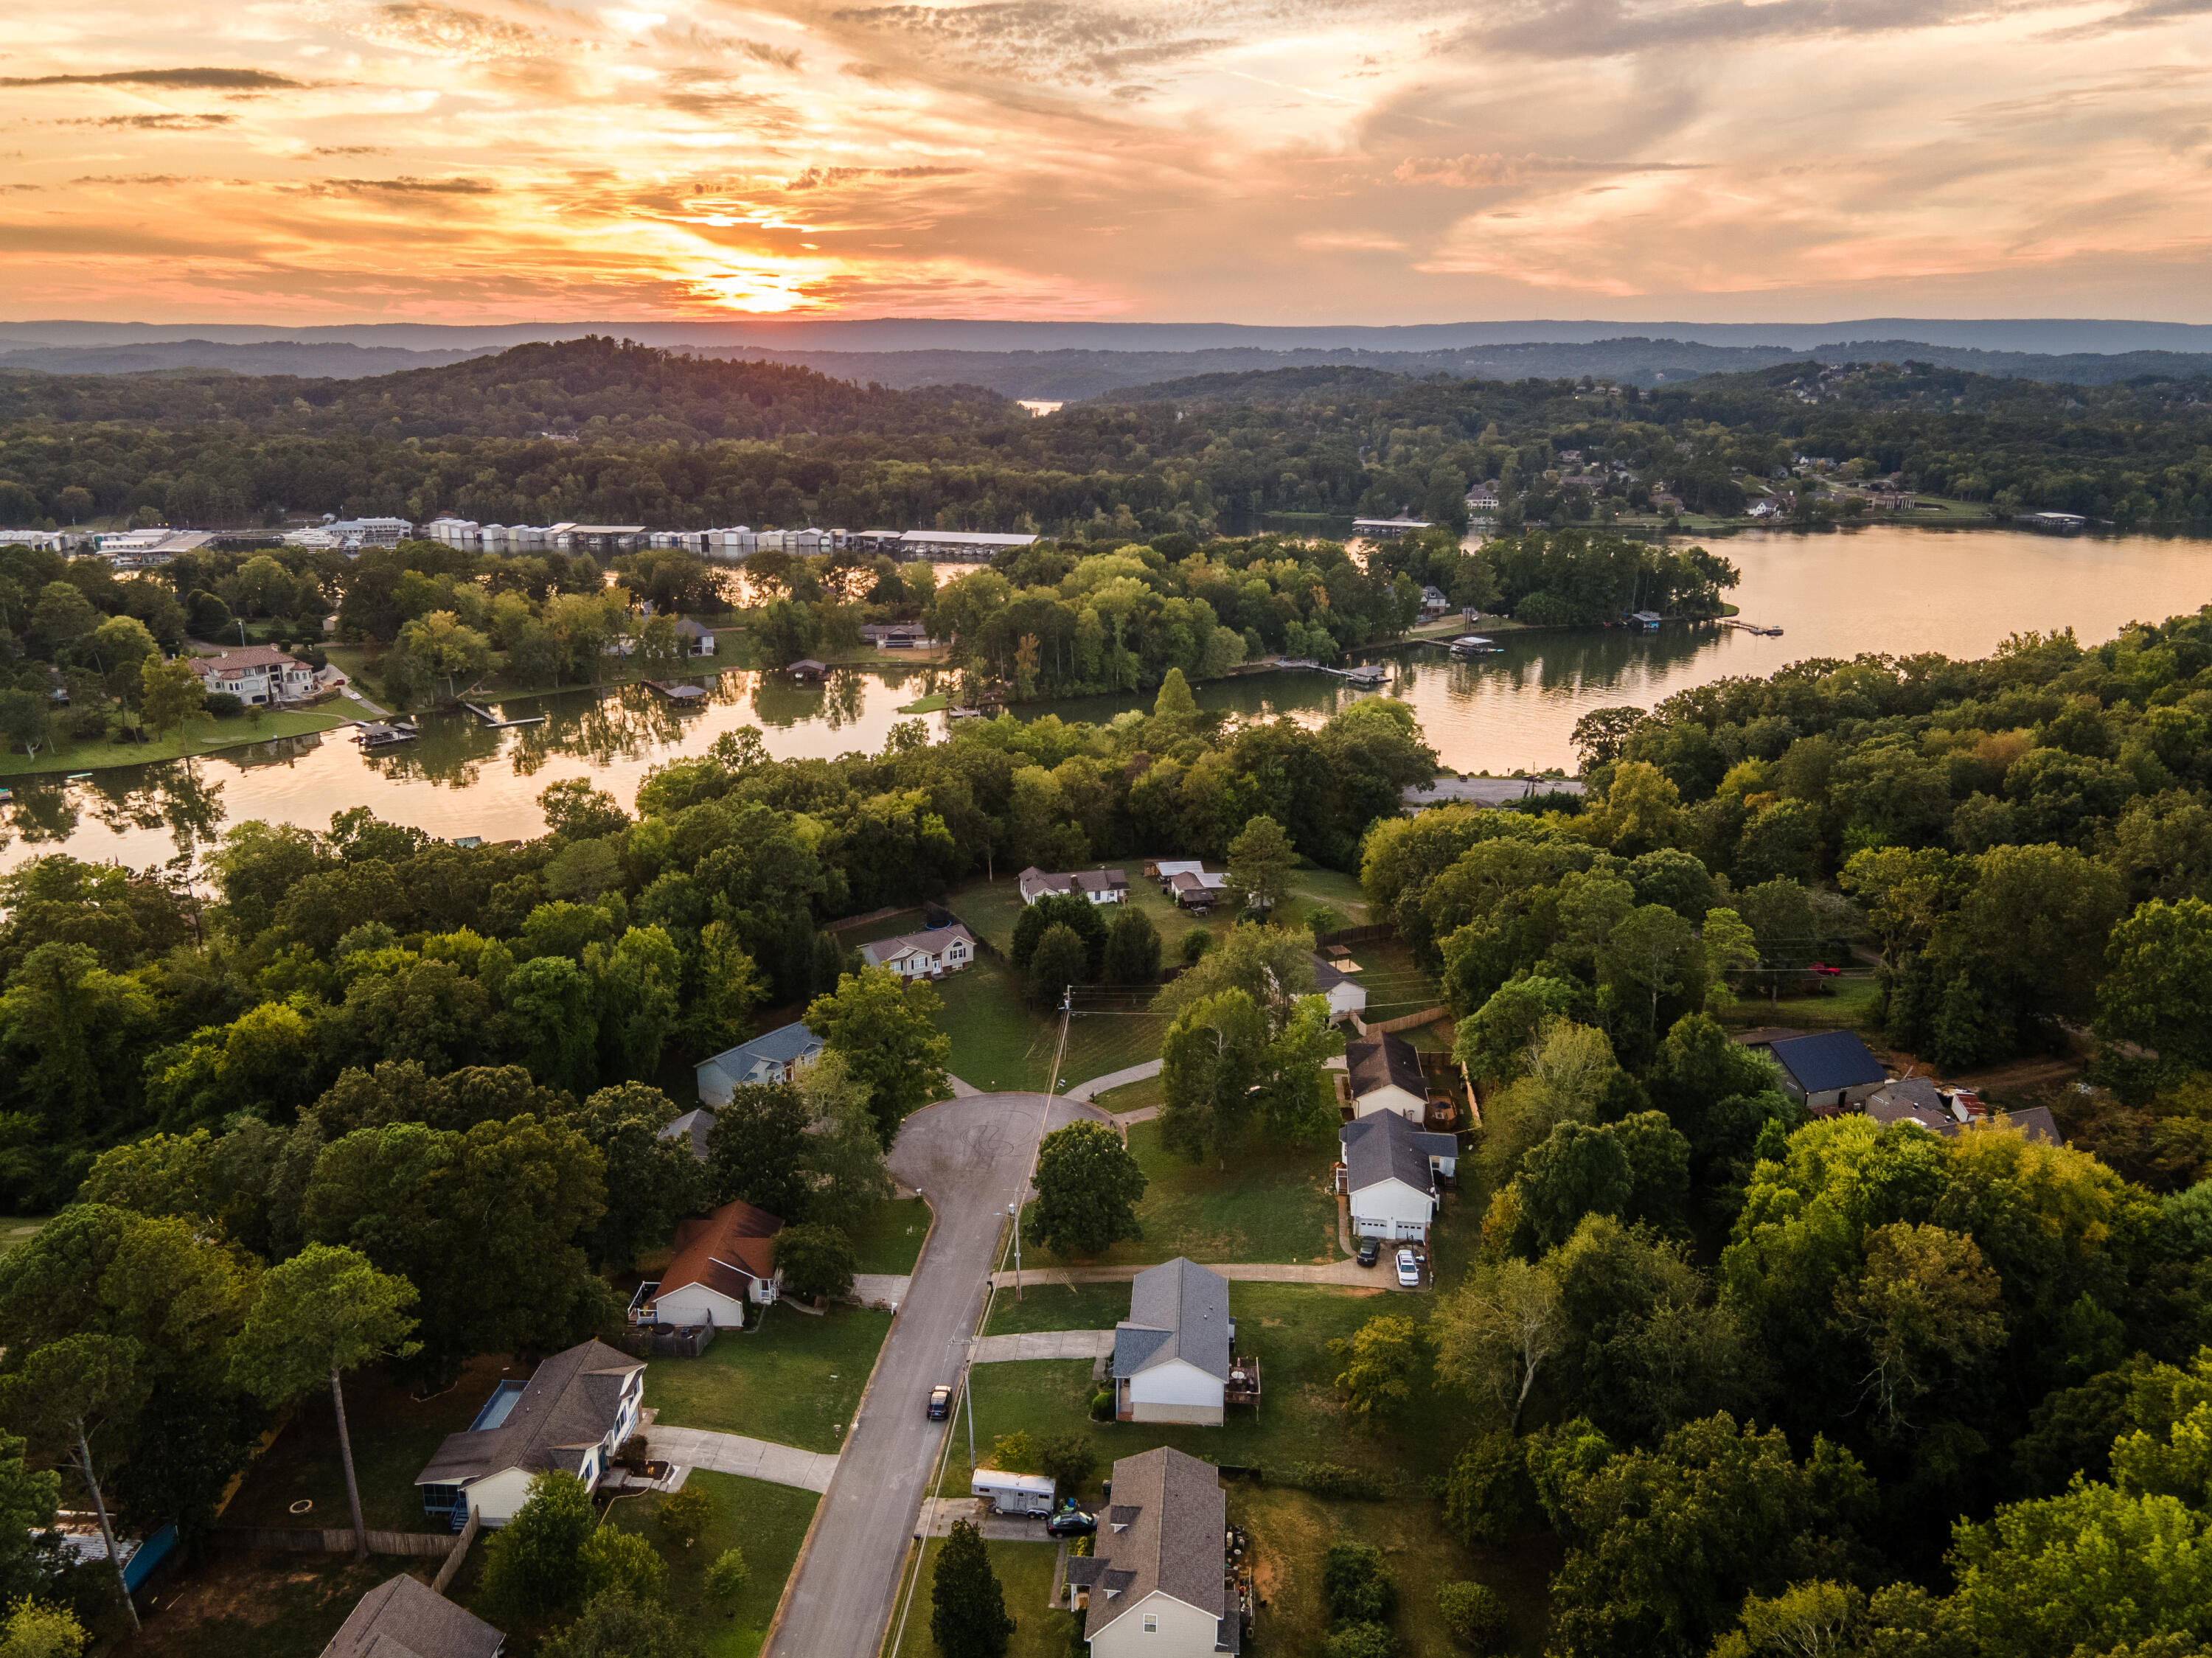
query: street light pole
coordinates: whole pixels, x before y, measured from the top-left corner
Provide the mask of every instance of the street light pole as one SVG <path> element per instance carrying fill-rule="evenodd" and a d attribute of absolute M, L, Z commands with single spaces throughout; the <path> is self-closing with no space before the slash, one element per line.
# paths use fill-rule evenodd
<path fill-rule="evenodd" d="M 1014 1285 L 1018 1304 L 1022 1301 L 1020 1224 L 1018 1202 L 1009 1202 L 1008 1212 L 1013 1222 L 1014 1230 L 1015 1260 Z"/>

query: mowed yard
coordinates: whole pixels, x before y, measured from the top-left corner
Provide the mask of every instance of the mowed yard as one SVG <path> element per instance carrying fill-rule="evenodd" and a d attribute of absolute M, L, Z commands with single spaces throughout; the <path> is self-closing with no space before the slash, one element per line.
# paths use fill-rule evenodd
<path fill-rule="evenodd" d="M 700 1357 L 655 1357 L 647 1365 L 644 1403 L 658 1412 L 657 1424 L 740 1434 L 817 1452 L 838 1452 L 892 1319 L 890 1313 L 838 1304 L 817 1317 L 781 1304 L 769 1309 L 763 1323 L 742 1334 L 723 1333 Z"/>
<path fill-rule="evenodd" d="M 986 1540 L 987 1553 L 1001 1588 L 1005 1608 L 1017 1626 L 1006 1649 L 1007 1658 L 1066 1658 L 1078 1620 L 1051 1603 L 1057 1583 L 1057 1545 L 1042 1541 Z M 885 1641 L 887 1658 L 937 1658 L 939 1650 L 931 1632 L 934 1565 L 943 1539 L 929 1538 L 919 1559 L 919 1583 L 914 1582 L 915 1567 L 910 1564 Z M 901 1611 L 904 1612 L 903 1637 L 900 1632 Z"/>
<path fill-rule="evenodd" d="M 1334 1161 L 1330 1149 L 1271 1144 L 1257 1137 L 1224 1160 L 1208 1157 L 1194 1163 L 1162 1145 L 1158 1122 L 1134 1123 L 1128 1131 L 1128 1147 L 1148 1183 L 1136 1211 L 1143 1236 L 1115 1244 L 1102 1256 L 1075 1260 L 1040 1248 L 1029 1252 L 1034 1265 L 1146 1265 L 1183 1255 L 1201 1262 L 1324 1262 L 1340 1258 L 1336 1242 L 1336 1204 L 1328 1185 Z"/>
<path fill-rule="evenodd" d="M 668 1604 L 705 1658 L 750 1658 L 758 1652 L 819 1500 L 815 1493 L 728 1474 L 694 1469 L 685 1485 L 705 1491 L 715 1501 L 715 1518 L 689 1550 L 674 1548 L 660 1537 L 653 1519 L 661 1498 L 657 1494 L 617 1501 L 608 1509 L 604 1524 L 641 1534 L 653 1543 L 669 1566 Z M 706 1592 L 707 1570 L 724 1550 L 739 1547 L 751 1572 L 746 1588 L 732 1602 L 717 1601 Z"/>

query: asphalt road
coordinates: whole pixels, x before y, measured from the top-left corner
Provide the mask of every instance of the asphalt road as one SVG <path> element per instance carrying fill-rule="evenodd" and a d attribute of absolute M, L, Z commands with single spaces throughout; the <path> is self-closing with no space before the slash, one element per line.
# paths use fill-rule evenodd
<path fill-rule="evenodd" d="M 899 1180 L 922 1191 L 935 1212 L 935 1224 L 878 1365 L 869 1396 L 847 1438 L 783 1617 L 765 1658 L 874 1658 L 884 1638 L 907 1548 L 917 1526 L 924 1490 L 948 1425 L 927 1420 L 926 1396 L 934 1384 L 955 1382 L 994 1266 L 1007 1203 L 1020 1199 L 1036 1144 L 1047 1127 L 1042 1094 L 992 1094 L 941 1102 L 908 1118 L 888 1160 Z M 1103 1114 L 1095 1108 L 1061 1099 L 1051 1102 L 1051 1127 Z"/>

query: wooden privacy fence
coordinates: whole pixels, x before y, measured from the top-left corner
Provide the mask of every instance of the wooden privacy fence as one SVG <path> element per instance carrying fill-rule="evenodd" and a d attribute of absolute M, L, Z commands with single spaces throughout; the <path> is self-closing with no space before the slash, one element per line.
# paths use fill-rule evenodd
<path fill-rule="evenodd" d="M 1364 1037 L 1379 1033 L 1392 1033 L 1440 1022 L 1449 1017 L 1449 1007 L 1438 1005 L 1425 1010 L 1382 1021 L 1369 1023 L 1355 1012 L 1351 1016 L 1352 1023 L 1361 1036 Z"/>
<path fill-rule="evenodd" d="M 443 1594 L 457 1572 L 476 1537 L 480 1527 L 480 1513 L 471 1509 L 464 1528 L 456 1538 L 432 1585 L 434 1593 Z"/>
<path fill-rule="evenodd" d="M 356 1535 L 350 1527 L 333 1528 L 283 1527 L 264 1528 L 219 1527 L 210 1532 L 211 1540 L 222 1546 L 246 1549 L 342 1553 L 352 1552 Z M 458 1558 L 475 1527 L 472 1518 L 469 1530 L 459 1534 L 416 1533 L 371 1529 L 364 1534 L 370 1553 L 431 1558 Z"/>
<path fill-rule="evenodd" d="M 1367 942 L 1393 938 L 1397 935 L 1395 924 L 1389 922 L 1340 928 L 1317 936 L 1316 942 L 1322 948 L 1339 944 L 1352 945 Z"/>

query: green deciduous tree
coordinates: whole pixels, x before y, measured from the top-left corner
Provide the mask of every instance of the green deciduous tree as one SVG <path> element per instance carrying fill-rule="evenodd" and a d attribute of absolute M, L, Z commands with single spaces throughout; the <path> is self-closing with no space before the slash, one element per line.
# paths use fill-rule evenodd
<path fill-rule="evenodd" d="M 2212 1069 L 2212 1019 L 2207 1019 L 2203 988 L 2212 982 L 2212 905 L 2196 896 L 2170 903 L 2154 898 L 2114 926 L 2107 950 L 2108 970 L 2097 991 L 2096 1031 L 2106 1042 L 2128 1042 L 2156 1053 L 2160 1071 L 2173 1075 Z"/>
<path fill-rule="evenodd" d="M 1472 1439 L 1453 1464 L 1445 1491 L 1445 1521 L 1454 1533 L 1468 1544 L 1504 1545 L 1519 1534 L 1535 1501 L 1523 1446 L 1509 1430 L 1493 1430 Z"/>
<path fill-rule="evenodd" d="M 787 1292 L 808 1298 L 838 1299 L 851 1293 L 859 1260 L 850 1237 L 834 1226 L 811 1224 L 787 1227 L 776 1235 L 775 1247 L 775 1263 Z"/>
<path fill-rule="evenodd" d="M 1244 990 L 1233 988 L 1188 1005 L 1170 1024 L 1163 1043 L 1163 1108 L 1160 1122 L 1163 1143 L 1196 1162 L 1210 1151 L 1219 1159 L 1238 1143 L 1250 1118 L 1267 1041 L 1266 1018 Z"/>
<path fill-rule="evenodd" d="M 1289 836 L 1273 818 L 1262 815 L 1249 818 L 1242 831 L 1228 844 L 1227 890 L 1233 896 L 1242 896 L 1250 909 L 1272 917 L 1289 894 L 1291 879 L 1297 865 L 1297 855 Z"/>
<path fill-rule="evenodd" d="M 867 1085 L 853 1074 L 849 1062 L 842 1053 L 826 1049 L 799 1076 L 797 1085 L 810 1122 L 799 1163 L 810 1187 L 806 1200 L 806 1217 L 851 1234 L 896 1191 L 886 1165 Z"/>
<path fill-rule="evenodd" d="M 688 1485 L 664 1497 L 655 1511 L 655 1525 L 672 1546 L 688 1551 L 714 1522 L 718 1510 L 714 1500 L 703 1487 Z"/>
<path fill-rule="evenodd" d="M 526 1499 L 506 1525 L 494 1532 L 487 1546 L 483 1590 L 493 1604 L 526 1618 L 559 1611 L 575 1604 L 584 1590 L 580 1554 L 597 1527 L 597 1517 L 587 1486 L 564 1470 L 547 1469 L 532 1475 Z"/>
<path fill-rule="evenodd" d="M 792 1223 L 806 1219 L 810 1186 L 802 1163 L 808 1151 L 808 1112 L 797 1088 L 790 1083 L 745 1084 L 732 1090 L 728 1100 L 716 1110 L 708 1144 L 716 1203 L 743 1200 Z"/>
<path fill-rule="evenodd" d="M 144 715 L 158 733 L 166 736 L 202 712 L 205 696 L 204 685 L 187 661 L 180 658 L 163 662 L 158 656 L 148 656 L 141 665 L 139 695 Z"/>
<path fill-rule="evenodd" d="M 543 1658 L 696 1658 L 696 1649 L 672 1614 L 663 1606 L 615 1590 L 597 1595 L 585 1605 L 578 1616 L 538 1648 Z"/>
<path fill-rule="evenodd" d="M 895 1140 L 900 1122 L 911 1112 L 945 1095 L 951 1043 L 933 1023 L 942 1004 L 935 989 L 926 982 L 902 983 L 897 975 L 880 967 L 865 967 L 857 974 L 841 975 L 835 992 L 817 998 L 807 1007 L 806 1023 L 827 1047 L 844 1054 L 856 1078 L 868 1086 L 880 1134 L 887 1145 Z"/>
<path fill-rule="evenodd" d="M 1006 1610 L 1002 1589 L 993 1570 L 980 1531 L 969 1521 L 957 1520 L 939 1550 L 933 1569 L 931 1631 L 942 1658 L 1002 1658 L 1016 1625 Z"/>
<path fill-rule="evenodd" d="M 678 1114 L 674 1104 L 659 1088 L 633 1081 L 596 1091 L 565 1118 L 601 1155 L 608 1191 L 619 1194 L 582 1240 L 587 1260 L 594 1269 L 629 1270 L 641 1251 L 667 1239 L 678 1218 L 703 1206 L 707 1172 L 693 1153 L 689 1138 L 661 1139 L 659 1133 Z"/>
<path fill-rule="evenodd" d="M 1538 1375 L 1565 1346 L 1569 1333 L 1562 1308 L 1557 1273 L 1551 1264 L 1511 1259 L 1478 1266 L 1439 1304 L 1431 1325 L 1439 1378 L 1463 1390 L 1510 1428 L 1516 1429 Z"/>
<path fill-rule="evenodd" d="M 91 1502 L 133 1631 L 141 1625 L 124 1577 L 125 1562 L 119 1552 L 103 1485 L 117 1455 L 109 1441 L 127 1442 L 133 1421 L 145 1404 L 153 1385 L 139 1344 L 129 1338 L 89 1333 L 74 1335 L 36 1347 L 0 1378 L 0 1421 L 23 1435 L 33 1448 L 67 1462 Z"/>
<path fill-rule="evenodd" d="M 1419 1331 L 1411 1318 L 1384 1314 L 1369 1319 L 1352 1336 L 1331 1340 L 1328 1350 L 1345 1363 L 1334 1381 L 1339 1393 L 1356 1421 L 1370 1422 L 1395 1413 L 1413 1400 L 1416 1378 L 1424 1357 Z"/>
<path fill-rule="evenodd" d="M 358 1558 L 367 1558 L 366 1534 L 346 1417 L 342 1379 L 344 1372 L 386 1356 L 407 1356 L 419 1345 L 407 1339 L 417 1322 L 410 1311 L 418 1297 L 407 1279 L 380 1272 L 362 1255 L 349 1248 L 311 1243 L 297 1255 L 271 1269 L 262 1280 L 259 1297 L 234 1350 L 231 1368 L 234 1381 L 273 1406 L 292 1404 L 326 1382 L 331 1392 Z"/>
<path fill-rule="evenodd" d="M 732 1546 L 721 1552 L 709 1566 L 705 1579 L 708 1592 L 717 1600 L 726 1602 L 733 1601 L 742 1594 L 750 1581 L 750 1570 L 741 1548 Z"/>
<path fill-rule="evenodd" d="M 665 1599 L 667 1566 L 647 1540 L 636 1533 L 604 1526 L 592 1533 L 579 1551 L 578 1565 L 586 1600 L 608 1593 L 618 1594 L 635 1601 L 652 1603 Z"/>
<path fill-rule="evenodd" d="M 1162 947 L 1159 934 L 1150 917 L 1133 902 L 1123 903 L 1109 929 L 1101 973 L 1109 984 L 1135 986 L 1150 985 L 1158 980 L 1161 965 Z"/>
<path fill-rule="evenodd" d="M 1134 1208 L 1146 1189 L 1147 1180 L 1117 1133 L 1105 1124 L 1088 1121 L 1071 1123 L 1047 1135 L 1040 1145 L 1034 1181 L 1038 1195 L 1028 1208 L 1024 1226 L 1034 1243 L 1066 1255 L 1095 1256 L 1121 1240 L 1141 1235 Z"/>
<path fill-rule="evenodd" d="M 1043 932 L 1030 958 L 1027 982 L 1030 996 L 1041 1005 L 1058 1008 L 1068 987 L 1087 981 L 1089 975 L 1088 955 L 1082 938 L 1067 926 L 1057 922 Z"/>
<path fill-rule="evenodd" d="M 3 1625 L 0 1625 L 0 1658 L 80 1658 L 91 1637 L 71 1609 L 26 1598 L 15 1603 Z"/>

